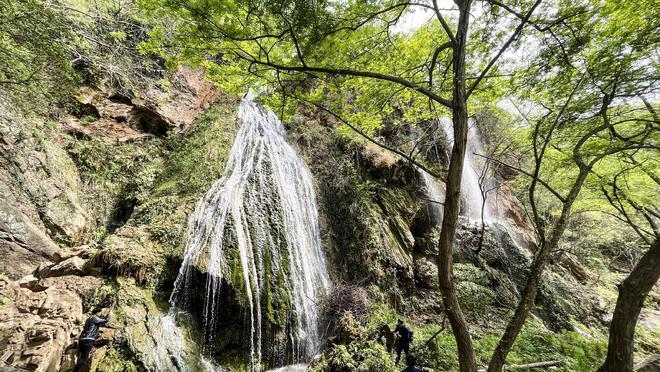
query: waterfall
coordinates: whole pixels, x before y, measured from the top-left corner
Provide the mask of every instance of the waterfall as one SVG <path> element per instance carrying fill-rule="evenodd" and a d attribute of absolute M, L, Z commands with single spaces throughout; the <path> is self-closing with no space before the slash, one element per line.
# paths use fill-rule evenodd
<path fill-rule="evenodd" d="M 481 221 L 482 205 L 484 198 L 482 190 L 486 191 L 490 190 L 487 195 L 486 202 L 483 209 L 483 218 L 485 223 L 490 224 L 498 220 L 499 215 L 497 199 L 491 196 L 497 191 L 497 185 L 492 176 L 483 166 L 475 154 L 485 154 L 482 140 L 477 126 L 472 123 L 469 129 L 464 165 L 461 182 L 461 193 L 464 209 L 460 213 L 472 221 Z M 452 121 L 448 118 L 440 119 L 440 124 L 445 132 L 450 143 L 453 147 L 454 138 Z M 480 184 L 480 177 L 483 177 Z"/>
<path fill-rule="evenodd" d="M 442 222 L 444 211 L 443 205 L 445 198 L 445 192 L 439 188 L 438 184 L 433 176 L 432 176 L 418 167 L 418 170 L 424 186 L 424 193 L 429 199 L 428 207 L 430 219 L 433 225 L 440 226 Z"/>
<path fill-rule="evenodd" d="M 152 336 L 156 342 L 154 342 L 155 348 L 145 351 L 144 360 L 144 364 L 157 371 L 175 371 L 185 369 L 189 362 L 187 362 L 188 357 L 185 347 L 185 339 L 182 330 L 176 325 L 176 314 L 173 310 L 161 317 L 154 318 L 155 323 L 150 328 L 154 334 Z"/>
<path fill-rule="evenodd" d="M 310 172 L 292 147 L 286 142 L 284 128 L 273 112 L 266 112 L 248 98 L 241 102 L 238 116 L 241 126 L 233 145 L 223 176 L 215 182 L 199 202 L 189 219 L 184 257 L 170 300 L 174 308 L 189 309 L 195 284 L 195 272 L 206 272 L 202 317 L 205 345 L 212 345 L 216 339 L 217 313 L 226 303 L 220 292 L 222 285 L 228 283 L 242 296 L 249 321 L 250 334 L 249 361 L 251 370 L 260 370 L 262 358 L 262 334 L 265 323 L 262 305 L 267 312 L 275 299 L 279 298 L 279 306 L 286 306 L 287 312 L 285 323 L 292 362 L 306 361 L 321 345 L 315 301 L 328 289 L 329 281 L 321 242 L 315 193 Z"/>

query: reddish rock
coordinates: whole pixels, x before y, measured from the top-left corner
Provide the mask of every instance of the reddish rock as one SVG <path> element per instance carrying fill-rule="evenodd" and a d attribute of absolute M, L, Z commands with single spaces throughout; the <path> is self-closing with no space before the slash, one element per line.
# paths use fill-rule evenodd
<path fill-rule="evenodd" d="M 84 320 L 81 298 L 81 294 L 89 295 L 102 285 L 102 279 L 91 277 L 66 277 L 46 279 L 40 283 L 46 290 L 33 291 L 7 279 L 0 278 L 0 300 L 3 304 L 0 308 L 0 353 L 5 363 L 20 368 L 39 371 L 58 371 L 71 366 L 72 361 L 65 357 L 65 349 L 73 340 Z"/>

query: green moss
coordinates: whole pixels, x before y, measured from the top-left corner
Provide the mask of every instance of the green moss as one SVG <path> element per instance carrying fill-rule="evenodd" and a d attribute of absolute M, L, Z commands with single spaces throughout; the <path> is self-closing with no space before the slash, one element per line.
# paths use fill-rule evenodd
<path fill-rule="evenodd" d="M 495 292 L 490 287 L 489 280 L 485 272 L 476 267 L 469 264 L 454 264 L 453 269 L 456 284 L 456 292 L 462 308 L 467 312 L 473 314 L 486 314 L 493 306 L 496 296 Z"/>
<path fill-rule="evenodd" d="M 100 372 L 129 372 L 146 371 L 146 370 L 133 354 L 127 348 L 116 345 L 109 349 L 100 362 L 96 370 Z"/>
<path fill-rule="evenodd" d="M 536 321 L 528 321 L 516 341 L 507 359 L 507 364 L 522 364 L 550 360 L 558 360 L 563 364 L 556 370 L 563 371 L 580 371 L 595 370 L 603 362 L 606 350 L 606 342 L 602 339 L 588 339 L 576 332 L 566 332 L 558 334 L 549 331 Z M 458 368 L 457 352 L 454 338 L 450 331 L 445 330 L 437 336 L 431 344 L 425 347 L 423 343 L 440 327 L 434 326 L 414 328 L 417 339 L 414 346 L 422 366 L 432 366 L 447 370 L 454 370 Z M 500 334 L 487 333 L 483 334 L 475 333 L 473 339 L 478 365 L 483 366 L 487 365 L 499 340 Z"/>
<path fill-rule="evenodd" d="M 234 136 L 235 128 L 236 102 L 230 99 L 226 99 L 214 106 L 197 120 L 191 131 L 184 136 L 174 136 L 168 141 L 167 146 L 170 156 L 163 172 L 159 175 L 156 185 L 155 196 L 196 194 L 206 191 L 219 177 L 222 173 L 229 156 Z"/>

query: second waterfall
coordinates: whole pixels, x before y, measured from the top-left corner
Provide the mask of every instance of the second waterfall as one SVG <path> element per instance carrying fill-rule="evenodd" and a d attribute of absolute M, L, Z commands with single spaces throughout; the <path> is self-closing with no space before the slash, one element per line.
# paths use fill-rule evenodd
<path fill-rule="evenodd" d="M 273 112 L 266 111 L 250 100 L 244 98 L 239 109 L 240 128 L 234 143 L 223 177 L 216 181 L 197 205 L 189 220 L 185 253 L 170 301 L 174 307 L 196 313 L 201 320 L 204 337 L 204 348 L 208 353 L 232 343 L 245 344 L 250 370 L 260 370 L 263 365 L 273 366 L 304 361 L 316 352 L 320 344 L 319 324 L 315 302 L 326 292 L 329 282 L 320 235 L 316 199 L 311 174 L 294 149 L 286 142 L 284 128 Z"/>

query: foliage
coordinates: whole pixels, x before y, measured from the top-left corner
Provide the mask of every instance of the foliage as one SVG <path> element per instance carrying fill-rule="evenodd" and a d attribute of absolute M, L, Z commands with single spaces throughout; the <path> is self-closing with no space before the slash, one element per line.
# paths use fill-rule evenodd
<path fill-rule="evenodd" d="M 220 102 L 197 119 L 191 131 L 184 136 L 171 134 L 164 145 L 168 161 L 164 163 L 152 184 L 151 193 L 136 208 L 134 216 L 134 224 L 148 224 L 152 237 L 166 248 L 167 253 L 176 254 L 182 253 L 186 217 L 201 195 L 221 176 L 230 152 L 235 126 L 234 122 L 235 106 L 231 98 Z"/>
<path fill-rule="evenodd" d="M 106 353 L 103 357 L 102 362 L 98 365 L 96 370 L 100 372 L 112 372 L 119 371 L 132 372 L 145 371 L 144 367 L 136 357 L 126 347 L 122 347 L 119 345 L 113 345 Z"/>
<path fill-rule="evenodd" d="M 163 140 L 159 139 L 154 139 L 141 143 L 128 143 L 116 144 L 97 139 L 85 140 L 78 140 L 71 138 L 68 148 L 68 152 L 75 161 L 85 187 L 88 204 L 93 208 L 98 230 L 97 235 L 101 236 L 107 231 L 112 231 L 126 221 L 118 221 L 114 210 L 123 203 L 135 205 L 145 201 L 150 192 L 163 165 L 165 156 Z"/>
<path fill-rule="evenodd" d="M 24 100 L 41 103 L 42 100 L 60 100 L 72 91 L 77 79 L 69 60 L 71 51 L 69 46 L 73 41 L 75 36 L 68 24 L 64 14 L 41 0 L 8 0 L 0 3 L 0 89 Z"/>
<path fill-rule="evenodd" d="M 41 106 L 54 103 L 61 109 L 70 103 L 70 98 L 80 83 L 91 84 L 101 84 L 126 97 L 133 97 L 136 91 L 145 91 L 163 76 L 160 60 L 142 56 L 137 47 L 139 43 L 146 41 L 149 26 L 141 16 L 133 1 L 96 0 L 92 1 L 68 0 L 49 1 L 37 0 L 8 0 L 0 3 L 0 89 L 10 94 L 16 102 L 39 112 L 45 112 Z"/>
<path fill-rule="evenodd" d="M 325 371 L 329 370 L 342 371 L 363 371 L 384 370 L 389 371 L 394 370 L 394 365 L 390 356 L 383 345 L 372 339 L 369 339 L 370 332 L 356 321 L 351 314 L 347 312 L 341 318 L 338 327 L 342 329 L 346 337 L 342 338 L 342 343 L 334 344 L 325 351 L 320 362 L 312 369 L 315 371 Z"/>
<path fill-rule="evenodd" d="M 576 332 L 567 332 L 560 334 L 553 333 L 545 329 L 542 324 L 535 322 L 528 322 L 517 339 L 512 350 L 507 359 L 507 364 L 524 364 L 542 361 L 557 360 L 561 361 L 560 371 L 576 371 L 595 370 L 605 358 L 606 343 L 601 340 L 590 340 Z M 450 332 L 442 331 L 428 347 L 420 346 L 421 341 L 416 345 L 417 354 L 421 366 L 431 366 L 445 370 L 455 370 L 458 366 L 458 361 L 456 355 L 456 347 Z M 483 335 L 478 333 L 475 337 L 475 346 L 478 364 L 486 365 L 499 338 L 499 334 L 488 333 Z M 425 341 L 440 327 L 432 326 L 427 328 L 419 329 L 414 333 Z"/>
<path fill-rule="evenodd" d="M 462 306 L 471 314 L 487 314 L 489 310 L 493 307 L 496 295 L 494 291 L 489 287 L 490 283 L 485 272 L 474 266 L 465 264 L 454 264 L 454 274 L 456 279 L 457 295 Z"/>
<path fill-rule="evenodd" d="M 596 369 L 604 359 L 606 346 L 603 335 L 593 331 L 596 338 L 590 339 L 576 332 L 565 332 L 558 334 L 549 331 L 539 322 L 534 320 L 527 322 L 507 359 L 508 364 L 523 364 L 541 361 L 556 360 L 561 361 L 560 371 L 579 371 Z M 414 333 L 414 339 L 410 351 L 417 358 L 419 367 L 428 367 L 441 370 L 458 370 L 456 345 L 448 325 L 444 330 L 439 324 L 420 325 L 406 321 L 408 325 Z M 356 357 L 350 350 L 369 348 L 380 350 L 383 346 L 372 341 L 365 344 L 365 340 L 374 340 L 379 326 L 383 324 L 395 324 L 402 315 L 382 304 L 374 304 L 366 328 L 353 327 L 355 337 L 346 345 L 338 345 L 333 347 L 325 354 L 320 368 L 331 366 L 355 366 Z M 500 335 L 491 331 L 476 331 L 474 338 L 477 361 L 481 366 L 487 364 Z M 383 368 L 388 371 L 397 370 L 392 366 Z M 391 362 L 393 355 L 385 357 Z M 365 350 L 362 354 L 368 354 Z"/>
<path fill-rule="evenodd" d="M 76 35 L 73 45 L 73 64 L 84 77 L 87 84 L 103 84 L 120 95 L 131 98 L 137 93 L 146 91 L 151 86 L 157 84 L 163 85 L 164 77 L 161 61 L 141 54 L 138 45 L 147 41 L 147 32 L 151 27 L 133 0 L 125 1 L 101 0 L 88 1 L 74 0 L 64 0 L 56 7 L 66 15 L 69 26 Z"/>

